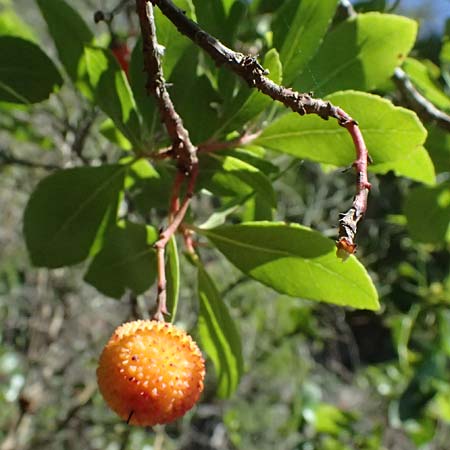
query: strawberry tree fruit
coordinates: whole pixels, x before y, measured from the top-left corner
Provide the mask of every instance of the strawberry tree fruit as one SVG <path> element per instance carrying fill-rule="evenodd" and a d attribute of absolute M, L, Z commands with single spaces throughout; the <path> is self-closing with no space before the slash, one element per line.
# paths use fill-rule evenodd
<path fill-rule="evenodd" d="M 97 370 L 97 379 L 100 391 L 108 405 L 123 419 L 133 425 L 152 426 L 171 422 L 182 416 L 196 404 L 204 387 L 205 366 L 202 355 L 197 345 L 187 333 L 172 324 L 148 320 L 138 320 L 123 324 L 117 328 L 102 352 Z"/>

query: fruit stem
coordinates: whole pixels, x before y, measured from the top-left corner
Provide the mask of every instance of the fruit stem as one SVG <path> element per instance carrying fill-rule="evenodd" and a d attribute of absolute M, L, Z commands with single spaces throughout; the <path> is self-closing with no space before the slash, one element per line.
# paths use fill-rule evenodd
<path fill-rule="evenodd" d="M 157 255 L 157 305 L 153 320 L 164 321 L 164 316 L 168 314 L 166 302 L 167 295 L 166 290 L 165 255 L 165 249 L 168 242 L 180 227 L 188 209 L 194 193 L 195 185 L 198 173 L 198 164 L 194 164 L 188 179 L 187 190 L 183 201 L 179 207 L 180 201 L 179 197 L 182 183 L 185 178 L 185 174 L 179 171 L 174 181 L 170 202 L 169 225 L 166 229 L 161 231 L 158 240 L 154 245 Z"/>

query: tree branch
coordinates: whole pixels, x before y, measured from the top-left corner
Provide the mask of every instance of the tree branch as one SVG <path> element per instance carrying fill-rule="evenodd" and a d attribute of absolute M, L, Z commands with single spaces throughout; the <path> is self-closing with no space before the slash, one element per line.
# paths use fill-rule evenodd
<path fill-rule="evenodd" d="M 179 169 L 183 171 L 186 175 L 190 174 L 194 166 L 198 164 L 197 155 L 197 150 L 190 140 L 188 132 L 184 126 L 181 118 L 175 110 L 173 103 L 167 91 L 160 60 L 160 53 L 158 44 L 156 38 L 153 9 L 151 3 L 146 0 L 136 0 L 136 4 L 143 40 L 144 68 L 148 75 L 146 86 L 147 91 L 149 95 L 154 95 L 157 101 L 161 116 L 166 128 L 172 143 L 171 153 L 176 160 Z"/>
<path fill-rule="evenodd" d="M 450 115 L 447 114 L 439 109 L 417 90 L 409 78 L 405 71 L 400 68 L 396 68 L 392 78 L 402 96 L 408 104 L 424 121 L 431 122 L 435 122 L 440 127 L 445 130 L 450 131 Z"/>
<path fill-rule="evenodd" d="M 326 120 L 331 117 L 337 119 L 339 124 L 347 129 L 355 143 L 357 158 L 353 165 L 357 172 L 357 192 L 351 209 L 341 216 L 337 246 L 339 256 L 344 256 L 355 252 L 356 248 L 354 241 L 358 223 L 364 215 L 367 205 L 367 198 L 370 187 L 367 176 L 368 153 L 363 138 L 356 121 L 341 109 L 324 100 L 312 98 L 309 94 L 301 93 L 277 84 L 267 77 L 268 72 L 263 68 L 255 57 L 236 52 L 224 45 L 218 40 L 200 28 L 198 24 L 189 19 L 171 0 L 148 0 L 154 5 L 158 6 L 164 15 L 176 26 L 180 33 L 185 35 L 209 54 L 218 65 L 224 65 L 246 81 L 249 86 L 253 87 L 301 115 L 308 114 L 316 114 Z"/>
<path fill-rule="evenodd" d="M 52 171 L 61 169 L 61 167 L 57 165 L 53 164 L 47 164 L 38 162 L 34 162 L 27 160 L 17 158 L 5 150 L 0 149 L 0 166 L 15 165 L 24 167 L 42 169 Z"/>

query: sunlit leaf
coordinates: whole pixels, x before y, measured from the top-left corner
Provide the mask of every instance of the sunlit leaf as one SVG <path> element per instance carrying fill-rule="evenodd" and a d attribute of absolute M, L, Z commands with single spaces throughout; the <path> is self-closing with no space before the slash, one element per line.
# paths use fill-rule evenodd
<path fill-rule="evenodd" d="M 180 286 L 180 264 L 177 245 L 175 237 L 172 237 L 169 241 L 166 248 L 167 259 L 166 266 L 166 271 L 167 285 L 166 289 L 167 301 L 166 299 L 168 313 L 170 314 L 170 321 L 175 322 L 178 305 Z"/>
<path fill-rule="evenodd" d="M 296 0 L 289 0 L 284 2 L 282 7 L 278 11 L 272 25 L 274 46 L 280 51 L 280 58 L 283 65 L 283 84 L 290 85 L 317 51 L 336 11 L 338 0 L 304 0 L 300 1 Z"/>
<path fill-rule="evenodd" d="M 294 83 L 294 87 L 304 92 L 313 91 L 317 97 L 322 97 L 334 91 L 347 89 L 372 90 L 385 81 L 393 74 L 395 67 L 400 65 L 414 45 L 417 29 L 417 23 L 410 19 L 400 16 L 376 13 L 361 14 L 338 25 L 326 36 L 319 51 Z"/>
<path fill-rule="evenodd" d="M 133 95 L 125 74 L 110 51 L 101 48 L 93 47 L 85 47 L 85 51 L 86 61 L 90 82 L 93 88 L 96 102 L 100 107 L 113 121 L 117 127 L 128 140 L 135 146 L 139 148 L 141 144 L 141 127 L 136 105 Z"/>
<path fill-rule="evenodd" d="M 434 169 L 429 157 L 423 147 L 427 135 L 426 130 L 415 113 L 404 108 L 394 106 L 390 101 L 374 95 L 355 91 L 343 91 L 331 95 L 326 98 L 357 119 L 373 162 L 368 168 L 378 173 L 385 173 L 392 169 L 399 175 L 405 176 L 416 180 L 430 183 L 434 182 Z M 349 166 L 355 158 L 355 148 L 349 133 L 334 120 L 325 121 L 314 115 L 302 117 L 294 113 L 289 113 L 269 125 L 255 143 L 296 157 L 339 166 Z"/>
<path fill-rule="evenodd" d="M 301 225 L 267 222 L 252 222 L 229 226 L 223 226 L 213 229 L 197 231 L 203 234 L 226 256 L 229 261 L 246 274 L 282 293 L 294 296 L 358 308 L 375 310 L 379 308 L 377 293 L 370 278 L 362 265 L 353 256 L 344 263 L 336 257 L 336 249 L 333 241 L 310 229 Z"/>

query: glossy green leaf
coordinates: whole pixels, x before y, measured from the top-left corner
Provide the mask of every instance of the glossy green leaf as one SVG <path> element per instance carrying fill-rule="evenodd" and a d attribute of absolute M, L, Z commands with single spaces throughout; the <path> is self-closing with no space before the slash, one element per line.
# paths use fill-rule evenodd
<path fill-rule="evenodd" d="M 429 185 L 434 185 L 436 181 L 435 171 L 433 162 L 427 150 L 422 145 L 414 148 L 402 158 L 394 161 L 378 164 L 370 168 L 371 171 L 375 173 L 384 174 L 390 171 L 394 172 L 398 176 L 404 176 Z"/>
<path fill-rule="evenodd" d="M 377 293 L 371 279 L 362 265 L 353 255 L 344 263 L 337 256 L 334 242 L 315 231 L 301 225 L 269 222 L 251 222 L 238 225 L 224 226 L 215 229 L 198 231 L 203 234 L 226 256 L 228 260 L 244 273 L 279 292 L 292 296 L 321 301 L 363 309 L 377 310 L 379 307 Z"/>
<path fill-rule="evenodd" d="M 12 36 L 0 36 L 0 52 L 2 56 L 0 64 L 0 101 L 25 104 L 40 102 L 47 99 L 56 87 L 61 86 L 63 81 L 56 67 L 50 58 L 35 44 L 30 41 L 20 38 Z"/>
<path fill-rule="evenodd" d="M 33 31 L 15 12 L 11 7 L 7 7 L 0 11 L 0 36 L 13 36 L 17 37 L 37 43 L 37 39 Z"/>
<path fill-rule="evenodd" d="M 374 95 L 355 91 L 344 91 L 330 95 L 327 99 L 344 110 L 358 121 L 373 163 L 368 169 L 380 173 L 385 173 L 390 170 L 395 170 L 397 174 L 420 181 L 434 182 L 434 170 L 429 158 L 422 148 L 426 138 L 426 130 L 414 112 L 403 108 L 394 106 L 390 101 Z M 349 166 L 355 158 L 355 148 L 349 133 L 334 120 L 325 121 L 314 115 L 302 117 L 294 113 L 289 113 L 269 125 L 255 142 L 270 149 L 290 154 L 298 158 L 304 158 L 319 162 L 342 166 Z"/>
<path fill-rule="evenodd" d="M 198 323 L 198 332 L 203 348 L 213 363 L 215 368 L 217 379 L 217 394 L 223 398 L 229 397 L 237 388 L 243 369 L 243 363 L 241 345 L 239 333 L 226 305 L 221 298 L 214 283 L 201 264 L 198 262 L 198 290 L 200 303 L 200 307 Z"/>
<path fill-rule="evenodd" d="M 166 300 L 168 313 L 170 314 L 170 320 L 173 324 L 174 320 L 175 322 L 178 305 L 180 286 L 180 264 L 177 245 L 175 237 L 173 235 L 167 244 L 166 251 L 167 258 L 166 267 L 166 277 L 167 281 L 166 292 L 167 298 Z"/>
<path fill-rule="evenodd" d="M 202 169 L 199 176 L 199 186 L 210 190 L 218 195 L 228 196 L 236 194 L 240 196 L 256 192 L 272 207 L 276 207 L 276 199 L 272 184 L 269 178 L 265 175 L 257 168 L 250 164 L 233 156 L 224 156 L 216 154 L 209 154 L 202 157 Z"/>
<path fill-rule="evenodd" d="M 101 109 L 111 118 L 117 127 L 122 133 L 135 147 L 139 148 L 141 144 L 141 131 L 140 122 L 134 98 L 125 74 L 110 51 L 101 48 L 91 47 L 85 47 L 85 53 L 86 61 L 90 82 L 93 88 L 96 102 Z"/>
<path fill-rule="evenodd" d="M 243 128 L 246 123 L 255 118 L 267 107 L 274 103 L 271 98 L 247 86 L 242 85 L 240 90 L 236 97 L 221 117 L 220 126 L 215 135 L 222 133 L 226 133 Z M 278 53 L 275 49 L 271 49 L 266 55 L 263 62 L 264 67 L 269 71 L 268 77 L 275 82 L 279 84 L 282 80 L 282 68 Z"/>
<path fill-rule="evenodd" d="M 300 1 L 296 0 L 289 0 L 284 2 L 282 7 L 278 10 L 272 26 L 273 34 L 273 44 L 280 52 L 280 57 L 283 67 L 283 83 L 288 86 L 291 84 L 317 51 L 332 20 L 339 0 L 304 0 Z"/>
<path fill-rule="evenodd" d="M 152 245 L 156 241 L 158 233 L 153 227 L 127 222 L 120 222 L 117 226 L 111 227 L 105 235 L 101 250 L 95 255 L 85 275 L 84 279 L 104 294 L 117 299 L 121 298 L 129 289 L 135 295 L 143 294 L 153 283 L 156 276 L 156 255 Z"/>
<path fill-rule="evenodd" d="M 115 220 L 121 191 L 123 187 L 125 174 L 127 167 L 122 165 L 105 165 L 98 167 L 87 167 L 62 170 L 45 178 L 39 183 L 31 196 L 26 208 L 24 218 L 24 232 L 27 246 L 32 262 L 35 266 L 56 267 L 75 264 L 84 260 L 90 253 L 96 239 L 101 236 L 107 223 Z"/>
<path fill-rule="evenodd" d="M 393 73 L 395 68 L 401 64 L 414 45 L 417 29 L 417 23 L 410 19 L 400 16 L 376 13 L 368 13 L 359 15 L 340 24 L 325 37 L 323 44 L 318 52 L 295 82 L 294 87 L 302 92 L 313 91 L 317 97 L 322 97 L 334 91 L 347 89 L 372 90 L 388 79 Z"/>
<path fill-rule="evenodd" d="M 443 88 L 438 81 L 430 72 L 429 67 L 423 63 L 413 58 L 407 58 L 403 65 L 403 68 L 407 74 L 416 89 L 431 102 L 440 109 L 450 112 L 450 98 L 443 90 Z"/>
<path fill-rule="evenodd" d="M 73 8 L 64 0 L 36 0 L 42 14 L 47 24 L 51 36 L 57 49 L 59 58 L 71 79 L 76 82 L 83 76 L 82 72 L 83 68 L 81 62 L 83 58 L 85 45 L 92 43 L 93 39 L 93 34 L 78 12 Z"/>
<path fill-rule="evenodd" d="M 440 243 L 446 240 L 450 242 L 450 182 L 446 182 L 434 187 L 420 187 L 413 189 L 409 194 L 405 206 L 405 212 L 408 223 L 408 230 L 413 239 L 420 242 L 436 243 Z"/>

